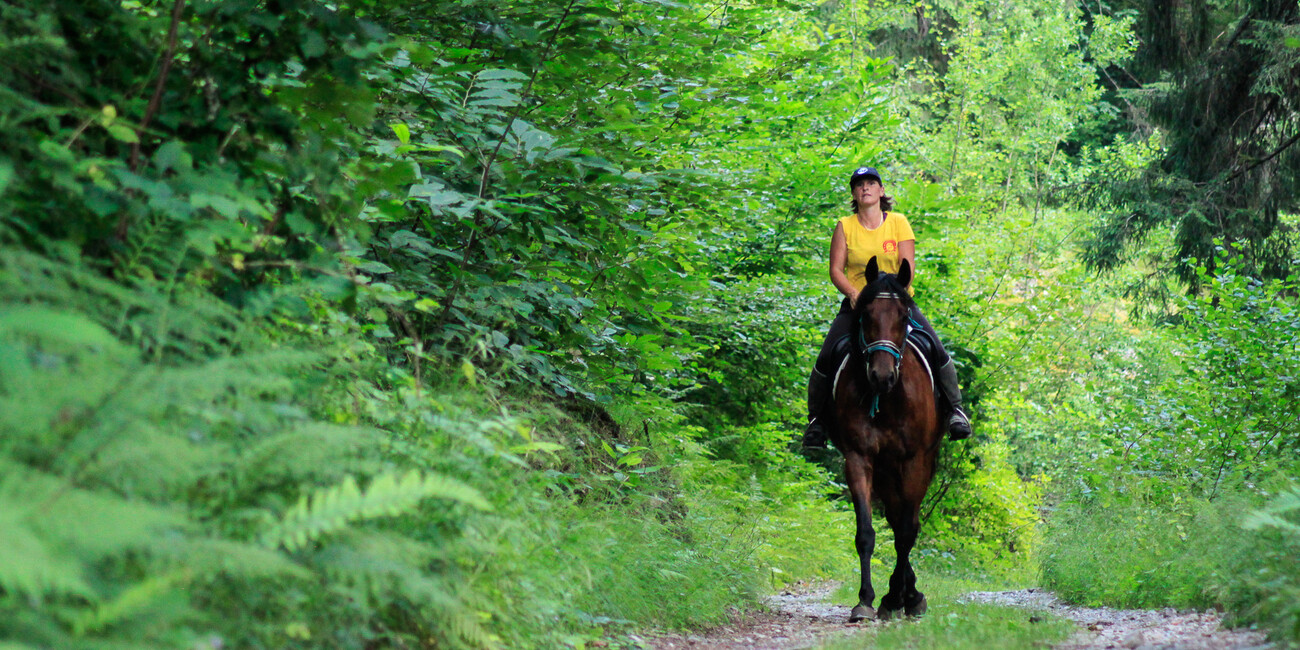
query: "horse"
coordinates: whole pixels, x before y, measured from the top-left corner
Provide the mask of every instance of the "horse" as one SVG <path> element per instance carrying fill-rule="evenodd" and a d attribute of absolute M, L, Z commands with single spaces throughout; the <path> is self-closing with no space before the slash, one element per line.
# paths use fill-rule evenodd
<path fill-rule="evenodd" d="M 927 608 L 925 595 L 916 589 L 916 578 L 909 557 L 920 530 L 920 506 L 935 473 L 938 451 L 945 430 L 924 358 L 907 341 L 910 326 L 909 310 L 914 304 L 907 292 L 912 274 L 909 262 L 903 259 L 898 275 L 880 273 L 874 257 L 865 268 L 866 285 L 856 302 L 848 356 L 835 379 L 831 439 L 844 456 L 845 473 L 856 516 L 855 546 L 860 560 L 861 579 L 858 604 L 852 608 L 849 621 L 855 623 L 874 615 L 885 621 L 902 610 L 908 616 L 920 616 Z M 871 515 L 873 497 L 881 503 L 887 521 L 894 532 L 897 561 L 878 611 L 871 609 L 875 594 L 871 581 L 870 560 L 876 540 Z"/>

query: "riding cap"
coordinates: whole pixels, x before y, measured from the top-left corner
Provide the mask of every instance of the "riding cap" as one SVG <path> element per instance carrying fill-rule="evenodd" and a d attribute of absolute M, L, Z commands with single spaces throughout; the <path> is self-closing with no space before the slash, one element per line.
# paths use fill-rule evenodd
<path fill-rule="evenodd" d="M 878 171 L 872 167 L 867 167 L 863 166 L 856 169 L 852 174 L 850 178 L 850 188 L 860 179 L 865 178 L 873 178 L 878 182 L 883 184 L 882 178 Z"/>

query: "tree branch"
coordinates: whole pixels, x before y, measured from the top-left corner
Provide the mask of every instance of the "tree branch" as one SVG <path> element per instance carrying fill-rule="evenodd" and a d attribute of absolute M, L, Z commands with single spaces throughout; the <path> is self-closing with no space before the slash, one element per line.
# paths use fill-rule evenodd
<path fill-rule="evenodd" d="M 140 139 L 159 109 L 166 81 L 175 56 L 178 27 L 184 8 L 185 0 L 175 0 L 173 7 L 167 40 L 167 47 L 153 94 L 148 104 L 143 118 L 136 129 L 136 140 L 133 144 L 129 161 L 129 167 L 133 173 L 139 169 Z M 130 211 L 124 211 L 117 224 L 115 235 L 119 241 L 125 240 L 129 226 Z"/>
<path fill-rule="evenodd" d="M 1231 181 L 1245 174 L 1276 157 L 1300 140 L 1300 132 L 1298 132 L 1266 157 L 1235 173 L 1228 177 L 1225 182 Z"/>

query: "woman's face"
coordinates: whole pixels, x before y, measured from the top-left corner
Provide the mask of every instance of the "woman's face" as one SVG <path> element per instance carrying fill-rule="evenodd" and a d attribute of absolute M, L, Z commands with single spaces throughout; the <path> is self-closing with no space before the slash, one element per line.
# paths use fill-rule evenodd
<path fill-rule="evenodd" d="M 860 206 L 867 206 L 878 204 L 883 193 L 883 187 L 880 182 L 872 178 L 867 178 L 852 187 L 852 196 Z"/>

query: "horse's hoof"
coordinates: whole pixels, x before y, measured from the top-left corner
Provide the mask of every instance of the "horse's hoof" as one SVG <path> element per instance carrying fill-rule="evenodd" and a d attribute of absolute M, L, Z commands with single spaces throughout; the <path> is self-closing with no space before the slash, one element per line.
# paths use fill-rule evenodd
<path fill-rule="evenodd" d="M 856 623 L 872 617 L 876 614 L 870 606 L 859 604 L 852 609 L 849 620 L 850 623 Z"/>
<path fill-rule="evenodd" d="M 918 617 L 924 615 L 927 610 L 927 601 L 923 595 L 919 602 L 912 606 L 906 607 L 905 610 L 906 615 L 910 617 Z"/>
<path fill-rule="evenodd" d="M 883 621 L 887 621 L 894 617 L 901 610 L 895 609 L 891 609 L 879 608 L 876 613 L 878 620 Z"/>

